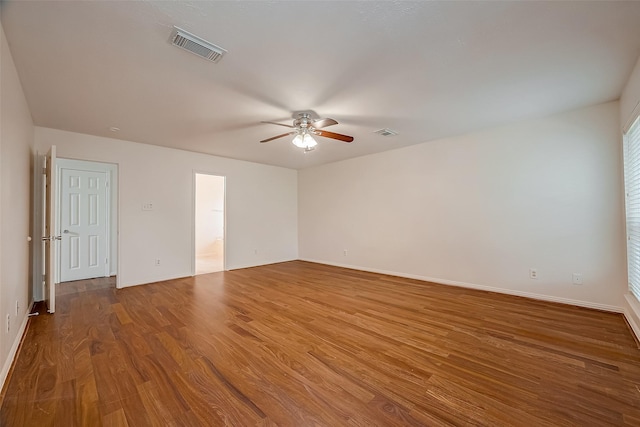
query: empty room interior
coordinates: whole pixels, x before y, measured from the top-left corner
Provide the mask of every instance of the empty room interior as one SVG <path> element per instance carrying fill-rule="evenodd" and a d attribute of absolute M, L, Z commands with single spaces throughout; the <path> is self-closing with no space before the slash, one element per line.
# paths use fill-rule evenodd
<path fill-rule="evenodd" d="M 573 2 L 237 1 L 60 1 L 0 1 L 0 340 L 0 426 L 450 426 L 599 426 L 640 424 L 640 2 L 606 1 Z"/>

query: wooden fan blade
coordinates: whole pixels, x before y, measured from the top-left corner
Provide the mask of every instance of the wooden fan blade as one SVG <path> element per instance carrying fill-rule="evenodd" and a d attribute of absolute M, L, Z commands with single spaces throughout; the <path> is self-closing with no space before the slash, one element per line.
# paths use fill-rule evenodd
<path fill-rule="evenodd" d="M 318 129 L 323 128 L 329 126 L 338 124 L 339 123 L 335 120 L 330 118 L 323 118 L 325 119 L 320 119 L 315 121 L 311 123 L 311 127 Z"/>
<path fill-rule="evenodd" d="M 290 135 L 296 134 L 297 132 L 293 131 L 295 132 L 291 132 L 279 135 L 263 140 L 260 141 L 260 143 L 265 143 L 276 139 Z"/>
<path fill-rule="evenodd" d="M 317 135 L 328 138 L 330 138 L 338 140 L 349 143 L 353 141 L 354 139 L 353 137 L 341 134 L 326 131 L 320 130 L 316 130 L 314 133 Z"/>
<path fill-rule="evenodd" d="M 273 124 L 290 128 L 294 128 L 294 126 L 280 123 L 268 121 L 261 121 L 261 123 L 272 124 Z"/>

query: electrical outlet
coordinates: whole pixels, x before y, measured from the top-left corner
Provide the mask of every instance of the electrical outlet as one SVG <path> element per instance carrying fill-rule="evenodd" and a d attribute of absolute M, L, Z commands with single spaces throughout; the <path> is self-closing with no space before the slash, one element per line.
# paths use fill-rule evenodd
<path fill-rule="evenodd" d="M 572 283 L 575 285 L 581 285 L 583 284 L 583 280 L 582 275 L 581 273 L 573 273 L 572 278 Z"/>
<path fill-rule="evenodd" d="M 9 333 L 10 331 L 10 314 L 7 314 L 6 319 L 6 333 Z"/>
<path fill-rule="evenodd" d="M 145 211 L 153 211 L 153 207 L 154 209 L 153 203 L 147 202 L 142 204 L 142 210 Z"/>
<path fill-rule="evenodd" d="M 156 259 L 155 261 L 155 265 L 158 266 L 160 266 L 161 262 L 160 259 Z"/>
<path fill-rule="evenodd" d="M 343 256 L 347 256 L 348 255 L 348 251 L 349 250 L 345 249 L 343 251 Z"/>
<path fill-rule="evenodd" d="M 537 279 L 538 277 L 538 272 L 536 268 L 530 268 L 529 273 L 530 279 Z"/>

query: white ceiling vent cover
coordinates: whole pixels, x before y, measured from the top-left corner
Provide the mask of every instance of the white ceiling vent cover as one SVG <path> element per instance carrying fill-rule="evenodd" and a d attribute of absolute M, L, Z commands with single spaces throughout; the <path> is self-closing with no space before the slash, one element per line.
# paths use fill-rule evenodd
<path fill-rule="evenodd" d="M 174 27 L 174 31 L 172 34 L 171 41 L 173 45 L 188 51 L 208 60 L 214 62 L 218 62 L 227 51 L 222 48 L 204 40 L 177 27 Z"/>
<path fill-rule="evenodd" d="M 388 128 L 384 128 L 373 132 L 375 133 L 384 136 L 393 136 L 398 135 L 398 132 L 390 129 Z"/>

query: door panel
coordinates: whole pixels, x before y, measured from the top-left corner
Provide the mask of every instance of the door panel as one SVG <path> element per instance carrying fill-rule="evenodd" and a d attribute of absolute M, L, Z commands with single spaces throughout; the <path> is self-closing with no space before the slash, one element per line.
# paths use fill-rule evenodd
<path fill-rule="evenodd" d="M 80 225 L 79 219 L 80 215 L 80 197 L 79 193 L 71 193 L 69 196 L 69 225 L 76 226 Z"/>
<path fill-rule="evenodd" d="M 76 269 L 80 267 L 80 255 L 79 250 L 80 244 L 80 240 L 78 236 L 69 236 L 69 259 L 68 264 L 71 268 Z"/>
<path fill-rule="evenodd" d="M 56 179 L 57 181 L 56 158 L 56 147 L 52 145 L 45 158 L 45 207 L 44 236 L 41 238 L 44 243 L 44 260 L 45 264 L 44 297 L 48 312 L 55 313 L 55 300 L 56 256 L 56 244 L 60 237 L 56 235 L 57 214 Z"/>
<path fill-rule="evenodd" d="M 98 262 L 100 250 L 99 245 L 100 240 L 99 236 L 95 235 L 88 235 L 88 245 L 89 259 L 88 263 L 89 267 L 98 267 Z"/>
<path fill-rule="evenodd" d="M 62 231 L 61 254 L 61 282 L 108 276 L 107 235 L 107 209 L 106 197 L 107 173 L 91 171 L 61 168 L 61 227 Z"/>

